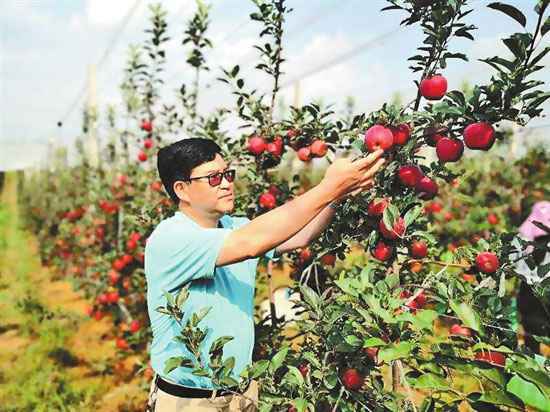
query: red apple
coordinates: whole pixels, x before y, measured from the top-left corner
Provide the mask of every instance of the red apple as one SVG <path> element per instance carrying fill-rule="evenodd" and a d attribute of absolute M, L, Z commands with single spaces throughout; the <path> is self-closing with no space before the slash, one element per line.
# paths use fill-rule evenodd
<path fill-rule="evenodd" d="M 121 259 L 117 259 L 113 262 L 112 267 L 113 269 L 117 271 L 121 271 L 126 266 L 125 262 Z"/>
<path fill-rule="evenodd" d="M 101 293 L 96 299 L 96 301 L 100 304 L 104 304 L 102 305 L 109 303 L 109 299 L 108 294 L 104 293 Z"/>
<path fill-rule="evenodd" d="M 491 364 L 500 367 L 504 367 L 506 360 L 505 355 L 499 352 L 493 351 L 485 351 L 481 352 L 477 352 L 475 355 L 475 359 L 479 361 Z"/>
<path fill-rule="evenodd" d="M 402 237 L 406 230 L 404 218 L 400 217 L 394 222 L 392 229 L 387 228 L 383 220 L 380 220 L 379 225 L 379 229 L 383 237 L 387 239 L 393 240 L 399 238 L 397 237 Z"/>
<path fill-rule="evenodd" d="M 280 157 L 282 153 L 282 146 L 277 144 L 273 142 L 271 142 L 267 144 L 266 148 L 267 152 L 271 154 L 276 157 Z"/>
<path fill-rule="evenodd" d="M 454 162 L 460 159 L 463 153 L 464 149 L 464 145 L 461 140 L 444 137 L 439 139 L 436 145 L 436 153 L 438 157 L 441 162 Z"/>
<path fill-rule="evenodd" d="M 414 240 L 416 241 L 413 241 L 410 248 L 410 252 L 413 257 L 418 258 L 424 258 L 427 254 L 427 245 L 424 241 L 418 240 Z"/>
<path fill-rule="evenodd" d="M 498 257 L 494 253 L 490 252 L 480 252 L 476 258 L 476 265 L 479 271 L 483 273 L 488 274 L 495 273 L 499 267 L 500 263 Z"/>
<path fill-rule="evenodd" d="M 497 215 L 493 213 L 489 213 L 487 217 L 487 219 L 488 223 L 492 225 L 496 225 L 499 223 L 499 219 Z"/>
<path fill-rule="evenodd" d="M 419 197 L 424 200 L 428 200 L 433 198 L 437 195 L 438 191 L 438 186 L 436 182 L 427 176 L 423 176 L 418 182 L 416 186 L 416 190 L 419 194 Z"/>
<path fill-rule="evenodd" d="M 305 162 L 309 161 L 311 157 L 311 152 L 309 147 L 303 147 L 299 149 L 297 153 L 299 159 Z"/>
<path fill-rule="evenodd" d="M 369 216 L 382 216 L 383 213 L 388 204 L 389 203 L 387 199 L 383 198 L 381 199 L 375 199 L 370 202 L 368 206 L 367 212 Z"/>
<path fill-rule="evenodd" d="M 465 272 L 462 276 L 463 280 L 470 283 L 475 283 L 476 281 L 476 276 L 472 274 L 467 274 Z"/>
<path fill-rule="evenodd" d="M 118 181 L 121 186 L 125 185 L 128 181 L 128 176 L 123 174 L 118 176 Z"/>
<path fill-rule="evenodd" d="M 104 316 L 105 314 L 103 312 L 99 311 L 95 311 L 93 314 L 93 318 L 97 321 L 101 320 Z"/>
<path fill-rule="evenodd" d="M 115 285 L 117 283 L 121 276 L 120 273 L 112 269 L 108 272 L 109 281 L 111 285 Z"/>
<path fill-rule="evenodd" d="M 116 292 L 111 292 L 107 293 L 107 297 L 108 303 L 116 304 L 119 300 L 119 293 L 115 291 Z"/>
<path fill-rule="evenodd" d="M 476 150 L 489 150 L 493 144 L 495 140 L 494 128 L 490 123 L 486 122 L 478 122 L 469 125 L 465 128 L 463 134 L 465 143 L 468 148 Z"/>
<path fill-rule="evenodd" d="M 445 94 L 447 90 L 447 82 L 446 78 L 440 75 L 433 75 L 435 76 L 430 76 L 422 80 L 420 84 L 420 92 L 423 97 L 429 100 L 440 100 Z"/>
<path fill-rule="evenodd" d="M 379 149 L 386 150 L 392 147 L 393 143 L 393 135 L 391 130 L 381 125 L 374 125 L 367 130 L 365 134 L 364 144 L 365 144 L 369 152 L 373 152 Z"/>
<path fill-rule="evenodd" d="M 363 386 L 364 378 L 358 370 L 353 368 L 345 370 L 342 376 L 342 381 L 346 389 L 351 390 L 358 390 Z"/>
<path fill-rule="evenodd" d="M 379 348 L 377 347 L 367 347 L 369 348 L 364 348 L 363 350 L 367 355 L 369 358 L 376 362 L 378 351 L 379 353 Z"/>
<path fill-rule="evenodd" d="M 266 143 L 264 139 L 262 137 L 254 135 L 248 141 L 248 145 L 247 147 L 249 152 L 257 156 L 264 152 L 266 149 Z"/>
<path fill-rule="evenodd" d="M 147 154 L 145 152 L 141 151 L 139 151 L 138 156 L 138 160 L 142 162 L 145 162 L 148 158 Z"/>
<path fill-rule="evenodd" d="M 152 139 L 145 139 L 144 142 L 144 147 L 145 149 L 149 149 L 152 148 L 154 143 Z"/>
<path fill-rule="evenodd" d="M 320 260 L 324 265 L 329 266 L 334 266 L 334 265 L 336 261 L 336 256 L 332 254 L 324 254 L 320 259 Z"/>
<path fill-rule="evenodd" d="M 143 130 L 147 132 L 151 132 L 153 128 L 152 121 L 142 120 L 140 127 Z"/>
<path fill-rule="evenodd" d="M 266 192 L 259 196 L 259 204 L 262 209 L 273 209 L 276 205 L 276 200 L 275 196 L 271 193 L 270 192 Z"/>
<path fill-rule="evenodd" d="M 397 126 L 390 126 L 390 129 L 392 133 L 393 137 L 393 144 L 398 145 L 403 145 L 407 142 L 409 138 L 411 133 L 411 129 L 409 125 L 405 123 L 404 123 Z"/>
<path fill-rule="evenodd" d="M 423 175 L 423 174 L 419 167 L 414 165 L 408 165 L 404 166 L 401 166 L 398 171 L 398 175 L 399 179 L 403 185 L 410 187 L 415 187 Z"/>
<path fill-rule="evenodd" d="M 126 243 L 127 250 L 131 251 L 136 249 L 138 244 L 136 243 L 138 242 L 132 239 L 129 239 Z"/>
<path fill-rule="evenodd" d="M 315 157 L 321 157 L 325 156 L 328 150 L 328 146 L 327 145 L 324 141 L 318 139 L 313 141 L 310 147 L 311 155 Z"/>
<path fill-rule="evenodd" d="M 141 328 L 140 322 L 137 320 L 133 320 L 130 324 L 129 328 L 131 333 L 135 333 L 139 331 Z"/>
<path fill-rule="evenodd" d="M 309 372 L 309 367 L 307 363 L 303 363 L 298 366 L 298 368 L 303 377 L 306 378 L 306 377 Z"/>
<path fill-rule="evenodd" d="M 424 138 L 427 144 L 433 147 L 435 147 L 437 143 L 441 138 L 445 137 L 448 130 L 447 127 L 434 125 L 427 128 L 423 131 Z"/>
<path fill-rule="evenodd" d="M 160 192 L 162 189 L 162 182 L 160 181 L 153 181 L 150 186 L 153 191 Z"/>
<path fill-rule="evenodd" d="M 376 245 L 373 251 L 371 252 L 373 256 L 377 259 L 381 261 L 386 261 L 392 256 L 393 252 L 393 247 L 387 244 L 382 241 L 379 241 Z"/>
<path fill-rule="evenodd" d="M 295 137 L 299 134 L 299 131 L 296 129 L 289 129 L 286 134 L 289 139 L 291 139 Z"/>
<path fill-rule="evenodd" d="M 449 222 L 453 220 L 454 218 L 454 216 L 452 212 L 446 212 L 443 217 L 445 221 Z"/>
<path fill-rule="evenodd" d="M 124 338 L 117 338 L 116 341 L 116 346 L 118 349 L 125 350 L 129 348 L 129 346 L 127 342 Z"/>
<path fill-rule="evenodd" d="M 124 263 L 125 266 L 132 262 L 133 261 L 133 257 L 132 256 L 128 254 L 124 254 L 121 259 Z"/>
<path fill-rule="evenodd" d="M 310 261 L 312 257 L 312 254 L 309 248 L 305 247 L 307 248 L 303 248 L 300 252 L 299 257 L 302 263 L 304 263 Z"/>
<path fill-rule="evenodd" d="M 471 329 L 459 324 L 453 324 L 450 329 L 450 334 L 459 336 L 470 337 L 472 336 L 472 331 Z"/>

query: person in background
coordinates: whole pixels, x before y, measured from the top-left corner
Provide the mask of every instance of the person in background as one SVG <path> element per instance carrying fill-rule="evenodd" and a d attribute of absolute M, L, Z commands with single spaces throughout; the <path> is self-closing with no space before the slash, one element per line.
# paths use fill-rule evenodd
<path fill-rule="evenodd" d="M 524 251 L 519 245 L 518 241 L 514 241 L 519 253 L 532 253 L 535 266 L 532 270 L 528 265 L 525 259 L 520 259 L 516 264 L 516 271 L 522 278 L 517 299 L 517 306 L 520 317 L 520 322 L 525 332 L 525 345 L 534 353 L 540 353 L 540 345 L 533 335 L 546 337 L 550 337 L 550 297 L 545 302 L 533 293 L 533 288 L 539 285 L 550 276 L 550 272 L 544 276 L 539 276 L 538 267 L 550 264 L 550 255 L 548 251 L 550 246 L 550 234 L 532 222 L 539 222 L 550 228 L 550 201 L 541 201 L 534 204 L 531 214 L 522 224 L 519 229 L 519 235 L 522 239 L 536 242 L 542 246 L 535 249 L 531 245 Z"/>

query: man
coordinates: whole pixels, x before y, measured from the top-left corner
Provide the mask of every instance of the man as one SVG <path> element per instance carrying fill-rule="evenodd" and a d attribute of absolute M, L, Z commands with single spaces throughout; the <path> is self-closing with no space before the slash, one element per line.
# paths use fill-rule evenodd
<path fill-rule="evenodd" d="M 235 358 L 235 379 L 250 362 L 254 343 L 253 306 L 256 268 L 259 257 L 265 255 L 272 258 L 274 252 L 283 253 L 305 246 L 328 225 L 334 213 L 331 203 L 339 201 L 349 194 L 355 194 L 372 186 L 373 178 L 384 162 L 379 151 L 359 160 L 338 159 L 328 169 L 320 184 L 289 202 L 250 221 L 246 218 L 229 216 L 234 207 L 233 185 L 235 174 L 222 157 L 220 147 L 211 140 L 193 138 L 179 141 L 159 150 L 157 164 L 160 177 L 166 190 L 179 209 L 173 216 L 162 221 L 148 239 L 145 251 L 145 270 L 147 281 L 147 301 L 153 336 L 151 348 L 151 364 L 156 374 L 152 384 L 149 400 L 149 410 L 157 412 L 174 411 L 254 411 L 258 395 L 256 384 L 251 385 L 242 396 L 223 390 L 215 391 L 209 378 L 194 376 L 189 368 L 179 367 L 166 374 L 164 370 L 166 359 L 177 356 L 194 357 L 188 353 L 183 343 L 174 341 L 174 337 L 180 334 L 182 328 L 171 318 L 155 310 L 166 303 L 163 291 L 174 294 L 185 285 L 189 285 L 189 296 L 183 309 L 187 315 L 209 306 L 211 310 L 198 326 L 209 331 L 202 349 L 203 358 L 207 360 L 210 344 L 219 336 L 231 336 L 235 338 L 224 346 L 224 358 L 231 356 Z"/>

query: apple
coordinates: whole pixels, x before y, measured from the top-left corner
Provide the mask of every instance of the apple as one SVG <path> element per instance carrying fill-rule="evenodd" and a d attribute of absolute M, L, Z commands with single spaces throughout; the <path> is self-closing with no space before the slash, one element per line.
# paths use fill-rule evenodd
<path fill-rule="evenodd" d="M 369 216 L 382 216 L 383 213 L 389 202 L 387 199 L 383 198 L 381 199 L 375 199 L 370 202 L 368 206 L 367 212 Z"/>
<path fill-rule="evenodd" d="M 303 248 L 300 252 L 299 257 L 302 263 L 304 263 L 311 260 L 312 256 L 312 254 L 309 248 L 305 247 L 307 248 Z"/>
<path fill-rule="evenodd" d="M 445 77 L 440 75 L 433 75 L 435 76 L 430 76 L 423 79 L 420 84 L 420 92 L 423 97 L 429 100 L 440 100 L 445 94 L 447 90 L 447 81 Z"/>
<path fill-rule="evenodd" d="M 109 281 L 111 285 L 115 285 L 119 280 L 121 276 L 120 273 L 112 269 L 110 269 L 108 273 Z"/>
<path fill-rule="evenodd" d="M 440 212 L 443 208 L 443 206 L 441 203 L 434 201 L 429 203 L 425 206 L 425 211 L 428 213 L 436 213 Z"/>
<path fill-rule="evenodd" d="M 271 142 L 267 144 L 266 147 L 267 152 L 271 154 L 275 157 L 280 157 L 282 153 L 282 145 L 278 145 L 278 144 L 274 142 Z"/>
<path fill-rule="evenodd" d="M 290 405 L 287 410 L 287 412 L 298 412 L 298 410 L 295 406 L 291 405 Z"/>
<path fill-rule="evenodd" d="M 309 372 L 309 366 L 307 363 L 303 363 L 298 366 L 298 369 L 304 378 L 306 378 L 306 377 Z"/>
<path fill-rule="evenodd" d="M 377 259 L 381 261 L 386 261 L 392 256 L 393 252 L 393 247 L 387 244 L 382 241 L 379 241 L 376 245 L 373 251 L 371 252 L 373 256 Z"/>
<path fill-rule="evenodd" d="M 392 133 L 393 137 L 393 144 L 398 145 L 404 145 L 408 140 L 411 134 L 411 128 L 408 124 L 404 123 L 396 126 L 390 126 L 390 129 Z"/>
<path fill-rule="evenodd" d="M 475 355 L 475 360 L 476 360 L 500 367 L 504 367 L 506 360 L 505 355 L 499 352 L 493 351 L 484 351 L 482 352 L 477 352 Z"/>
<path fill-rule="evenodd" d="M 303 147 L 299 149 L 297 153 L 299 159 L 305 162 L 309 161 L 311 157 L 311 151 L 309 147 Z"/>
<path fill-rule="evenodd" d="M 153 127 L 152 123 L 151 121 L 143 120 L 142 121 L 140 127 L 143 131 L 150 132 L 152 131 Z"/>
<path fill-rule="evenodd" d="M 162 189 L 162 182 L 160 181 L 153 181 L 150 186 L 153 191 L 160 192 Z"/>
<path fill-rule="evenodd" d="M 445 126 L 435 125 L 428 127 L 424 130 L 423 135 L 426 142 L 429 146 L 435 147 L 437 143 L 441 138 L 445 137 L 448 130 Z"/>
<path fill-rule="evenodd" d="M 281 190 L 276 186 L 277 185 L 271 184 L 268 189 L 268 192 L 272 194 L 273 196 L 277 197 L 282 194 Z"/>
<path fill-rule="evenodd" d="M 290 139 L 294 138 L 295 137 L 299 134 L 299 131 L 296 129 L 289 129 L 286 134 L 286 136 Z"/>
<path fill-rule="evenodd" d="M 105 314 L 103 312 L 99 311 L 95 311 L 93 314 L 93 318 L 97 321 L 99 321 L 103 318 Z"/>
<path fill-rule="evenodd" d="M 334 266 L 334 265 L 336 261 L 336 256 L 332 254 L 324 254 L 320 259 L 320 260 L 324 265 L 329 266 Z"/>
<path fill-rule="evenodd" d="M 136 232 L 132 232 L 130 235 L 130 240 L 132 240 L 136 241 L 136 242 L 140 240 L 142 235 L 140 233 Z"/>
<path fill-rule="evenodd" d="M 111 292 L 107 293 L 107 297 L 108 303 L 114 304 L 118 302 L 120 297 L 118 292 L 114 291 L 115 292 Z"/>
<path fill-rule="evenodd" d="M 276 205 L 276 200 L 275 196 L 271 193 L 270 192 L 266 192 L 259 196 L 259 204 L 262 209 L 267 209 L 265 210 L 273 209 Z"/>
<path fill-rule="evenodd" d="M 386 150 L 392 147 L 393 143 L 393 135 L 391 130 L 381 125 L 375 125 L 366 130 L 365 136 L 364 143 L 368 150 L 368 151 L 373 152 L 379 149 Z"/>
<path fill-rule="evenodd" d="M 419 193 L 419 197 L 424 200 L 428 200 L 433 198 L 437 195 L 438 191 L 438 186 L 436 182 L 427 176 L 423 176 L 417 183 L 416 187 L 416 191 Z"/>
<path fill-rule="evenodd" d="M 461 140 L 444 137 L 440 138 L 436 145 L 436 152 L 438 159 L 442 162 L 455 162 L 461 158 L 464 151 L 464 145 Z"/>
<path fill-rule="evenodd" d="M 415 165 L 406 165 L 400 167 L 398 171 L 398 175 L 399 179 L 403 185 L 410 187 L 415 187 L 423 175 L 423 174 L 419 167 Z"/>
<path fill-rule="evenodd" d="M 119 175 L 117 179 L 118 179 L 118 181 L 121 186 L 125 185 L 128 181 L 128 176 L 123 174 L 121 175 Z"/>
<path fill-rule="evenodd" d="M 310 147 L 311 155 L 315 157 L 321 157 L 325 156 L 328 150 L 328 146 L 327 145 L 324 141 L 318 139 L 313 141 Z"/>
<path fill-rule="evenodd" d="M 133 261 L 133 257 L 132 256 L 128 254 L 124 254 L 121 259 L 124 263 L 125 266 L 132 262 Z"/>
<path fill-rule="evenodd" d="M 421 262 L 417 261 L 411 261 L 409 264 L 409 270 L 413 273 L 420 273 L 423 268 L 423 266 Z"/>
<path fill-rule="evenodd" d="M 499 223 L 499 219 L 497 215 L 493 213 L 489 213 L 487 217 L 487 219 L 488 223 L 492 225 L 496 225 Z"/>
<path fill-rule="evenodd" d="M 479 271 L 483 273 L 488 274 L 495 273 L 499 267 L 500 263 L 495 253 L 489 252 L 482 252 L 477 255 L 476 260 L 476 265 Z"/>
<path fill-rule="evenodd" d="M 119 271 L 123 270 L 126 265 L 124 261 L 121 259 L 117 259 L 113 262 L 112 267 L 114 270 Z"/>
<path fill-rule="evenodd" d="M 139 331 L 141 328 L 140 322 L 137 320 L 133 320 L 130 324 L 129 328 L 131 333 L 135 333 Z"/>
<path fill-rule="evenodd" d="M 126 244 L 127 250 L 131 251 L 136 249 L 138 245 L 136 240 L 130 239 L 126 242 Z"/>
<path fill-rule="evenodd" d="M 413 257 L 418 258 L 424 258 L 427 254 L 427 245 L 424 241 L 420 240 L 416 240 L 414 241 L 413 241 L 410 248 L 410 252 Z"/>
<path fill-rule="evenodd" d="M 450 329 L 450 334 L 453 335 L 461 336 L 466 337 L 471 337 L 472 335 L 472 331 L 471 329 L 459 324 L 453 324 Z"/>
<path fill-rule="evenodd" d="M 104 293 L 102 293 L 96 299 L 99 304 L 105 304 L 109 303 L 109 299 L 108 294 Z"/>
<path fill-rule="evenodd" d="M 346 389 L 351 390 L 358 390 L 363 386 L 364 378 L 358 370 L 354 368 L 350 368 L 345 370 L 342 376 L 342 381 Z"/>
<path fill-rule="evenodd" d="M 363 350 L 367 355 L 369 358 L 376 362 L 377 358 L 377 355 L 379 351 L 379 348 L 377 347 L 367 347 L 369 348 L 364 348 Z"/>
<path fill-rule="evenodd" d="M 427 298 L 423 291 L 421 292 L 420 292 L 414 300 L 417 304 L 419 308 L 421 308 L 426 304 L 427 300 Z"/>
<path fill-rule="evenodd" d="M 129 347 L 128 343 L 127 342 L 124 338 L 117 338 L 116 341 L 116 347 L 119 349 L 123 350 L 127 350 Z"/>
<path fill-rule="evenodd" d="M 445 221 L 449 222 L 453 220 L 454 218 L 454 216 L 452 212 L 448 211 L 447 213 L 446 211 L 443 217 Z"/>
<path fill-rule="evenodd" d="M 490 123 L 486 122 L 478 122 L 469 125 L 465 128 L 463 133 L 464 141 L 467 147 L 474 150 L 489 150 L 493 144 L 495 140 L 495 132 L 493 127 Z"/>
<path fill-rule="evenodd" d="M 467 282 L 471 283 L 475 283 L 476 281 L 476 276 L 473 274 L 469 274 L 466 273 L 462 274 L 462 279 Z"/>
<path fill-rule="evenodd" d="M 154 143 L 152 139 L 145 139 L 144 142 L 144 147 L 145 149 L 149 149 L 152 148 Z"/>
<path fill-rule="evenodd" d="M 247 147 L 249 152 L 257 156 L 264 152 L 266 149 L 266 143 L 264 139 L 262 137 L 254 135 L 248 140 L 248 144 Z"/>
<path fill-rule="evenodd" d="M 147 154 L 145 152 L 141 151 L 139 151 L 138 156 L 138 160 L 142 162 L 145 162 L 148 158 Z"/>
<path fill-rule="evenodd" d="M 387 239 L 393 240 L 399 238 L 397 237 L 402 237 L 405 232 L 406 228 L 404 219 L 400 216 L 394 223 L 393 228 L 389 229 L 385 225 L 383 220 L 380 220 L 379 225 L 379 229 L 383 237 Z"/>

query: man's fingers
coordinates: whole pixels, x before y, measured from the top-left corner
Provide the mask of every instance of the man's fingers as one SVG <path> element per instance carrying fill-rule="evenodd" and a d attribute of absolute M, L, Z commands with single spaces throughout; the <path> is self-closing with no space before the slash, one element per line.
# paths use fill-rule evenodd
<path fill-rule="evenodd" d="M 367 156 L 363 158 L 357 160 L 353 162 L 361 170 L 367 167 L 376 161 L 384 152 L 384 151 L 380 149 L 376 151 L 371 153 Z"/>
<path fill-rule="evenodd" d="M 385 159 L 383 158 L 376 160 L 376 163 L 369 168 L 364 175 L 364 177 L 368 177 L 369 178 L 375 175 L 380 169 L 385 162 Z"/>

